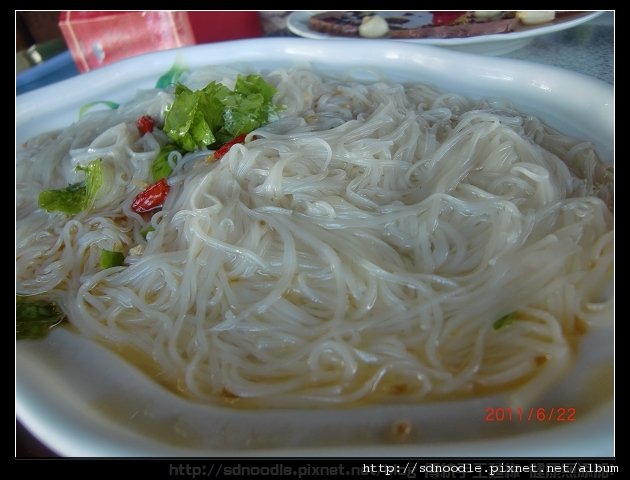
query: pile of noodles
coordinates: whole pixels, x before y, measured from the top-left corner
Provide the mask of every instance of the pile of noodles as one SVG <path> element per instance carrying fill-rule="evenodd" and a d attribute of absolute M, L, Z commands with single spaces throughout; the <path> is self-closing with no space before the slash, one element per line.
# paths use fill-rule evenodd
<path fill-rule="evenodd" d="M 163 121 L 164 107 L 173 101 L 172 92 L 145 90 L 117 110 L 92 112 L 68 128 L 34 138 L 18 151 L 16 179 L 16 289 L 19 294 L 45 294 L 58 302 L 80 333 L 148 355 L 162 378 L 173 382 L 187 396 L 205 401 L 269 406 L 345 404 L 361 401 L 440 399 L 515 388 L 534 394 L 556 380 L 575 357 L 577 338 L 612 305 L 610 290 L 613 273 L 612 167 L 600 162 L 591 144 L 569 138 L 499 101 L 473 101 L 420 84 L 366 83 L 323 77 L 307 69 L 281 69 L 264 75 L 278 89 L 274 102 L 284 105 L 280 120 L 256 130 L 217 163 L 207 162 L 208 151 L 172 156 L 171 191 L 162 209 L 148 219 L 130 210 L 134 198 L 151 180 L 150 165 L 167 138 L 159 129 L 140 138 L 136 118 L 147 114 Z M 36 208 L 40 190 L 64 187 L 83 178 L 73 168 L 101 157 L 106 176 L 93 209 L 71 216 Z M 190 76 L 187 83 L 198 88 L 214 78 L 234 82 L 236 71 L 210 68 Z M 101 249 L 124 251 L 126 265 L 102 270 L 98 264 Z M 508 314 L 512 321 L 496 322 Z"/>

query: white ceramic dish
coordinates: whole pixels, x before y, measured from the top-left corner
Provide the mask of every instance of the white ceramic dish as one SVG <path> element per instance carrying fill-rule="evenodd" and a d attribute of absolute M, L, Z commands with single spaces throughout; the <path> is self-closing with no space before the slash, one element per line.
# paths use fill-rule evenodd
<path fill-rule="evenodd" d="M 45 341 L 16 344 L 16 413 L 20 420 L 45 443 L 64 456 L 249 456 L 262 455 L 285 456 L 610 456 L 614 454 L 612 376 L 613 354 L 612 328 L 602 328 L 587 335 L 576 365 L 555 388 L 536 401 L 536 406 L 577 408 L 575 423 L 484 422 L 487 407 L 506 406 L 502 396 L 417 405 L 389 405 L 349 409 L 264 411 L 233 410 L 196 404 L 174 395 L 106 349 L 65 329 L 56 329 Z M 72 123 L 81 105 L 96 100 L 126 101 L 132 98 L 137 89 L 152 87 L 178 56 L 192 69 L 211 64 L 241 64 L 250 69 L 266 69 L 308 62 L 317 70 L 340 73 L 351 69 L 358 78 L 380 73 L 396 81 L 422 81 L 469 96 L 510 98 L 517 108 L 540 116 L 561 131 L 594 141 L 602 157 L 612 162 L 613 136 L 613 87 L 585 76 L 537 64 L 463 54 L 414 44 L 380 41 L 323 41 L 278 38 L 224 42 L 155 53 L 129 59 L 20 96 L 16 100 L 16 148 L 31 135 Z M 404 418 L 412 422 L 414 435 L 409 442 L 397 443 L 390 436 L 393 423 Z"/>
<path fill-rule="evenodd" d="M 532 29 L 502 34 L 482 35 L 472 37 L 443 39 L 433 38 L 397 40 L 419 44 L 439 46 L 463 52 L 491 55 L 502 55 L 521 48 L 525 46 L 538 36 L 571 28 L 593 19 L 604 12 L 592 12 L 581 17 L 555 24 L 544 24 Z M 320 39 L 347 39 L 347 37 L 335 36 L 311 30 L 308 25 L 309 18 L 315 12 L 311 11 L 295 11 L 287 19 L 287 28 L 296 35 L 307 38 Z"/>

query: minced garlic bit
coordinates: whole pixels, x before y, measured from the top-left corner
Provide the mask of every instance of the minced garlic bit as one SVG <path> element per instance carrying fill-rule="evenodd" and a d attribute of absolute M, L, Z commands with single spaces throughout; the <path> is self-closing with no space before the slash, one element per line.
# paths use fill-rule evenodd
<path fill-rule="evenodd" d="M 516 16 L 520 21 L 522 23 L 526 25 L 535 25 L 550 22 L 555 19 L 555 11 L 517 11 Z"/>
<path fill-rule="evenodd" d="M 145 249 L 145 246 L 141 244 L 139 244 L 129 249 L 129 253 L 130 255 L 139 256 L 143 254 Z"/>
<path fill-rule="evenodd" d="M 363 17 L 361 25 L 359 27 L 359 36 L 367 38 L 376 38 L 385 36 L 389 31 L 389 27 L 387 21 L 383 18 L 377 15 L 372 15 Z"/>

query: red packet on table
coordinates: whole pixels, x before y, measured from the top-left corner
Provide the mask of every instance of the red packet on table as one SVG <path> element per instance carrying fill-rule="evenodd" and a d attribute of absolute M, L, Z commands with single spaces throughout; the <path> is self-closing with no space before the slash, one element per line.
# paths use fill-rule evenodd
<path fill-rule="evenodd" d="M 59 26 L 79 71 L 84 72 L 121 59 L 143 53 L 195 44 L 195 38 L 187 12 L 162 11 L 62 11 L 60 17 Z"/>

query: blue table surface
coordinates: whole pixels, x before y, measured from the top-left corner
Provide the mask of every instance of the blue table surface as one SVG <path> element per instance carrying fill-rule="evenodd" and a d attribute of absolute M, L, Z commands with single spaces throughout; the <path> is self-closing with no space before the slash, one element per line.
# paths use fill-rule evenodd
<path fill-rule="evenodd" d="M 531 61 L 551 65 L 570 70 L 600 79 L 610 84 L 614 84 L 614 12 L 608 11 L 601 15 L 576 27 L 561 31 L 536 37 L 531 43 L 522 48 L 504 55 L 502 57 Z"/>

